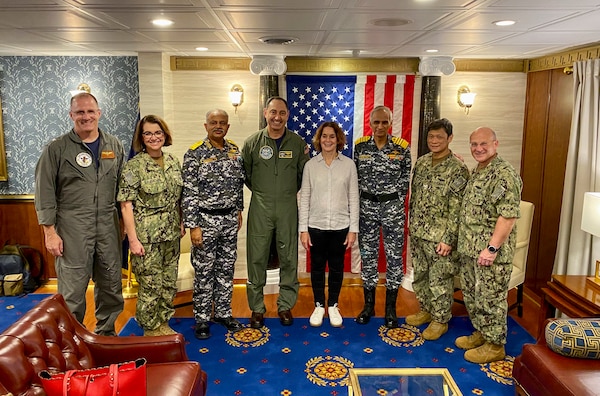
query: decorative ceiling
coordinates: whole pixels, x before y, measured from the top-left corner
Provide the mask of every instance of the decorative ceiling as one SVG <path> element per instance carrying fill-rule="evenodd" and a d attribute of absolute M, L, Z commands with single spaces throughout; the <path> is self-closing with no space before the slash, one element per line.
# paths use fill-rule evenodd
<path fill-rule="evenodd" d="M 600 0 L 266 0 L 0 0 L 0 56 L 15 55 L 134 55 L 141 52 L 159 52 L 179 56 L 250 57 L 257 55 L 320 57 L 362 57 L 377 58 L 416 57 L 432 55 L 468 59 L 529 59 L 563 51 L 575 47 L 597 43 L 600 39 Z M 159 17 L 173 21 L 171 26 L 156 27 L 150 21 Z M 515 24 L 503 28 L 492 23 L 500 20 L 514 20 Z M 292 40 L 288 45 L 278 42 Z M 207 48 L 201 53 L 197 47 Z"/>

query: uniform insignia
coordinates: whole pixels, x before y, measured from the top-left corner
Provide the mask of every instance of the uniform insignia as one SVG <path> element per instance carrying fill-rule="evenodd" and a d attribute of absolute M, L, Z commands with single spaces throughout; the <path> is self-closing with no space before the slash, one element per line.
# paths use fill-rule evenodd
<path fill-rule="evenodd" d="M 293 152 L 288 150 L 286 151 L 280 151 L 278 156 L 282 159 L 289 159 L 293 158 Z"/>
<path fill-rule="evenodd" d="M 237 149 L 238 149 L 238 146 L 231 140 L 230 139 L 226 139 L 226 140 L 229 144 Z"/>
<path fill-rule="evenodd" d="M 505 195 L 506 191 L 506 189 L 501 185 L 497 185 L 491 195 L 492 202 L 496 202 L 497 201 Z"/>
<path fill-rule="evenodd" d="M 217 161 L 217 158 L 213 156 L 214 157 L 210 157 L 208 158 L 202 159 L 202 163 L 204 164 L 209 163 L 216 161 Z"/>
<path fill-rule="evenodd" d="M 460 192 L 465 186 L 467 182 L 467 179 L 465 178 L 462 175 L 453 180 L 450 186 L 451 190 L 455 192 Z"/>
<path fill-rule="evenodd" d="M 371 159 L 371 155 L 369 154 L 362 154 L 360 155 L 359 155 L 358 159 L 362 161 L 365 160 L 369 160 Z"/>
<path fill-rule="evenodd" d="M 401 153 L 395 150 L 388 154 L 388 158 L 391 160 L 402 160 L 404 157 Z"/>
<path fill-rule="evenodd" d="M 363 136 L 363 137 L 356 139 L 355 144 L 355 145 L 361 143 L 369 141 L 371 138 L 371 136 Z"/>
<path fill-rule="evenodd" d="M 82 153 L 77 154 L 76 159 L 77 164 L 82 167 L 86 168 L 89 167 L 92 163 L 92 158 L 90 154 L 86 152 L 80 152 Z"/>
<path fill-rule="evenodd" d="M 262 146 L 260 149 L 259 154 L 261 158 L 267 160 L 272 158 L 274 153 L 273 148 L 267 145 L 266 146 Z"/>
<path fill-rule="evenodd" d="M 204 142 L 202 139 L 201 141 L 199 141 L 193 144 L 190 148 L 190 150 L 194 150 L 201 146 Z"/>
<path fill-rule="evenodd" d="M 409 144 L 405 139 L 398 137 L 392 137 L 392 142 L 406 149 L 409 145 Z"/>
<path fill-rule="evenodd" d="M 101 159 L 114 159 L 115 157 L 115 153 L 112 151 L 102 151 L 101 154 Z"/>

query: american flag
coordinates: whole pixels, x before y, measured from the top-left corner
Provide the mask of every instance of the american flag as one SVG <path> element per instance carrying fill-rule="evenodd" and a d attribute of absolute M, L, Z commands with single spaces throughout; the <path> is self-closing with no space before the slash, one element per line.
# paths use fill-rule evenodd
<path fill-rule="evenodd" d="M 311 149 L 311 157 L 317 154 L 312 145 L 312 140 L 319 125 L 327 121 L 337 122 L 345 133 L 347 142 L 342 152 L 352 159 L 353 141 L 364 135 L 370 135 L 369 114 L 376 105 L 387 105 L 394 114 L 392 130 L 393 136 L 401 136 L 410 143 L 412 123 L 413 102 L 415 75 L 373 75 L 351 76 L 302 76 L 288 75 L 286 79 L 287 97 L 290 113 L 287 125 L 307 141 Z"/>
<path fill-rule="evenodd" d="M 375 106 L 384 105 L 390 108 L 393 114 L 392 135 L 402 137 L 410 143 L 411 139 L 415 75 L 372 75 L 350 76 L 306 76 L 288 75 L 286 79 L 287 97 L 290 112 L 287 124 L 288 128 L 304 138 L 309 146 L 311 157 L 317 154 L 312 144 L 312 140 L 320 124 L 327 121 L 338 122 L 346 136 L 346 144 L 342 153 L 352 159 L 354 141 L 364 135 L 371 135 L 369 124 L 369 114 Z M 355 243 L 355 248 L 347 252 L 346 258 L 345 271 L 360 272 L 360 254 Z M 306 263 L 308 271 L 310 267 L 309 258 L 304 249 L 299 248 L 299 263 Z M 380 248 L 380 271 L 385 271 L 385 255 Z"/>

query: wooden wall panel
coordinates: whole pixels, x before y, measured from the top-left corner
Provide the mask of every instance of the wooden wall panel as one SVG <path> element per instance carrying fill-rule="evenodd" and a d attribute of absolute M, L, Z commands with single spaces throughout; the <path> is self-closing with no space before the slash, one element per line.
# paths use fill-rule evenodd
<path fill-rule="evenodd" d="M 521 173 L 524 184 L 522 198 L 535 204 L 535 209 L 525 283 L 528 288 L 539 294 L 541 289 L 551 277 L 555 256 L 563 188 L 573 100 L 572 85 L 572 77 L 563 73 L 562 69 L 528 72 L 527 97 L 523 140 Z"/>
<path fill-rule="evenodd" d="M 14 198 L 8 197 L 4 197 L 0 198 L 0 240 L 3 245 L 6 242 L 16 243 L 31 246 L 37 249 L 42 253 L 44 260 L 44 279 L 56 278 L 56 273 L 54 267 L 54 257 L 47 252 L 44 243 L 44 237 L 42 228 L 38 225 L 36 212 L 34 206 L 33 197 L 23 197 L 19 196 Z"/>

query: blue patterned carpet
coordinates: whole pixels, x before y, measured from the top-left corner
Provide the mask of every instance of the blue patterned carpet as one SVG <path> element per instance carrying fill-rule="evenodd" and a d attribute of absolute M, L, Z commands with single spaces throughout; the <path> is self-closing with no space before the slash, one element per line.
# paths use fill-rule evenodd
<path fill-rule="evenodd" d="M 471 334 L 473 329 L 467 317 L 456 317 L 451 320 L 448 332 L 437 341 L 424 341 L 420 333 L 426 326 L 418 328 L 404 324 L 398 329 L 385 329 L 382 318 L 373 318 L 368 325 L 358 325 L 350 318 L 345 318 L 343 328 L 331 328 L 326 317 L 322 327 L 314 328 L 309 325 L 307 318 L 296 318 L 292 327 L 280 326 L 278 319 L 270 318 L 265 320 L 267 326 L 258 330 L 247 328 L 235 334 L 228 333 L 223 327 L 214 323 L 211 327 L 212 338 L 202 341 L 195 339 L 193 333 L 194 320 L 190 318 L 173 318 L 170 323 L 175 330 L 183 334 L 188 343 L 186 348 L 190 359 L 199 361 L 208 375 L 208 395 L 238 395 L 294 396 L 347 395 L 348 373 L 349 368 L 375 368 L 379 367 L 398 368 L 447 368 L 464 395 L 483 395 L 487 396 L 514 395 L 515 391 L 511 375 L 514 358 L 519 355 L 523 344 L 533 342 L 533 338 L 511 318 L 508 318 L 509 332 L 506 348 L 507 356 L 503 361 L 482 365 L 469 363 L 463 359 L 463 351 L 454 346 L 455 337 Z M 120 335 L 142 335 L 142 330 L 132 318 L 122 331 Z M 377 395 L 400 395 L 384 388 L 377 391 Z"/>
<path fill-rule="evenodd" d="M 23 296 L 11 297 L 4 296 L 0 297 L 0 332 L 2 332 L 29 310 L 39 303 L 42 300 L 51 294 L 28 294 Z"/>

